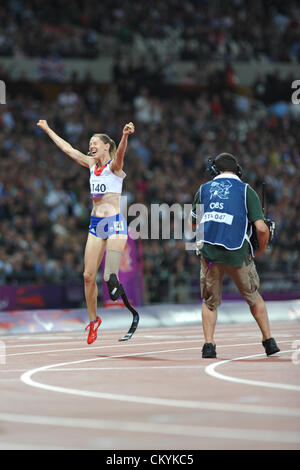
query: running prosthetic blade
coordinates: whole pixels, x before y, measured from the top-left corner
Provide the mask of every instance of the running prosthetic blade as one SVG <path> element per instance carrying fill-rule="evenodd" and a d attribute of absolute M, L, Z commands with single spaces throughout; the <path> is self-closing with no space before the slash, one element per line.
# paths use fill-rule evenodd
<path fill-rule="evenodd" d="M 130 310 L 133 316 L 133 320 L 131 326 L 128 331 L 119 341 L 125 341 L 130 340 L 137 328 L 139 323 L 139 315 L 138 313 L 132 306 L 129 302 L 125 293 L 125 291 L 121 296 L 124 303 L 124 304 L 128 310 Z"/>
<path fill-rule="evenodd" d="M 130 339 L 136 330 L 138 326 L 139 322 L 139 314 L 132 306 L 129 302 L 123 287 L 120 283 L 116 275 L 117 274 L 112 273 L 109 278 L 107 282 L 108 291 L 109 291 L 110 298 L 114 301 L 121 297 L 126 308 L 132 313 L 133 317 L 132 323 L 130 328 L 128 331 L 119 341 L 126 341 Z"/>

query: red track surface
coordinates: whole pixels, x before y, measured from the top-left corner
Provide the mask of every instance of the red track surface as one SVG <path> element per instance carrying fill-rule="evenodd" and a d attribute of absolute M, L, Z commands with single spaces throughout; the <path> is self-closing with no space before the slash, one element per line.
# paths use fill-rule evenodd
<path fill-rule="evenodd" d="M 138 329 L 133 338 L 124 344 L 118 341 L 124 331 L 102 331 L 93 345 L 87 346 L 85 332 L 1 337 L 0 360 L 0 449 L 115 449 L 122 450 L 157 449 L 180 450 L 207 449 L 300 449 L 300 322 L 272 323 L 272 333 L 281 349 L 281 353 L 269 358 L 265 356 L 256 324 L 230 325 L 218 325 L 216 335 L 218 359 L 201 359 L 203 339 L 201 327 Z"/>

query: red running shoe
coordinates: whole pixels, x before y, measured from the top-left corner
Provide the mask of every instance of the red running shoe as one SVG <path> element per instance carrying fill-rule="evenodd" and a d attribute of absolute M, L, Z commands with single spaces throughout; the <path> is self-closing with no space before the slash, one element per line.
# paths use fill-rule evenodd
<path fill-rule="evenodd" d="M 89 323 L 85 329 L 85 332 L 88 328 L 89 330 L 89 335 L 88 333 L 87 343 L 90 344 L 94 342 L 97 338 L 97 330 L 101 324 L 102 321 L 98 315 L 96 319 L 96 320 Z"/>

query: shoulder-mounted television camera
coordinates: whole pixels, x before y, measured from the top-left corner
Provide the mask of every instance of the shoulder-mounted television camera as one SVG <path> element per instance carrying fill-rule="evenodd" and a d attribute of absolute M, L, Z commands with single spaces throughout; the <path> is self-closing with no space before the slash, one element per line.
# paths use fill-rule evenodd
<path fill-rule="evenodd" d="M 269 247 L 271 245 L 274 238 L 276 225 L 275 222 L 266 217 L 264 221 L 268 227 L 269 231 L 269 238 L 268 243 Z M 252 234 L 250 238 L 250 241 L 254 251 L 259 248 L 259 244 L 255 225 L 252 222 Z M 265 192 L 265 182 L 263 182 L 262 185 L 262 207 L 264 213 Z"/>

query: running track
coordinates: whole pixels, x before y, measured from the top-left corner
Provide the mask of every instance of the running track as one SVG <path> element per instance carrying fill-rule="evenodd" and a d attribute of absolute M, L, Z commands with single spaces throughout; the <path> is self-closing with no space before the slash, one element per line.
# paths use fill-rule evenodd
<path fill-rule="evenodd" d="M 86 343 L 86 332 L 80 332 L 0 337 L 0 449 L 117 449 L 122 450 L 157 449 L 181 450 L 242 449 L 300 449 L 300 323 L 296 321 L 272 323 L 272 333 L 282 351 L 277 355 L 266 358 L 256 324 L 218 325 L 216 333 L 218 359 L 201 359 L 203 339 L 201 326 L 140 328 L 126 344 L 118 341 L 125 331 L 113 330 L 102 330 L 96 342 L 89 347 Z"/>

